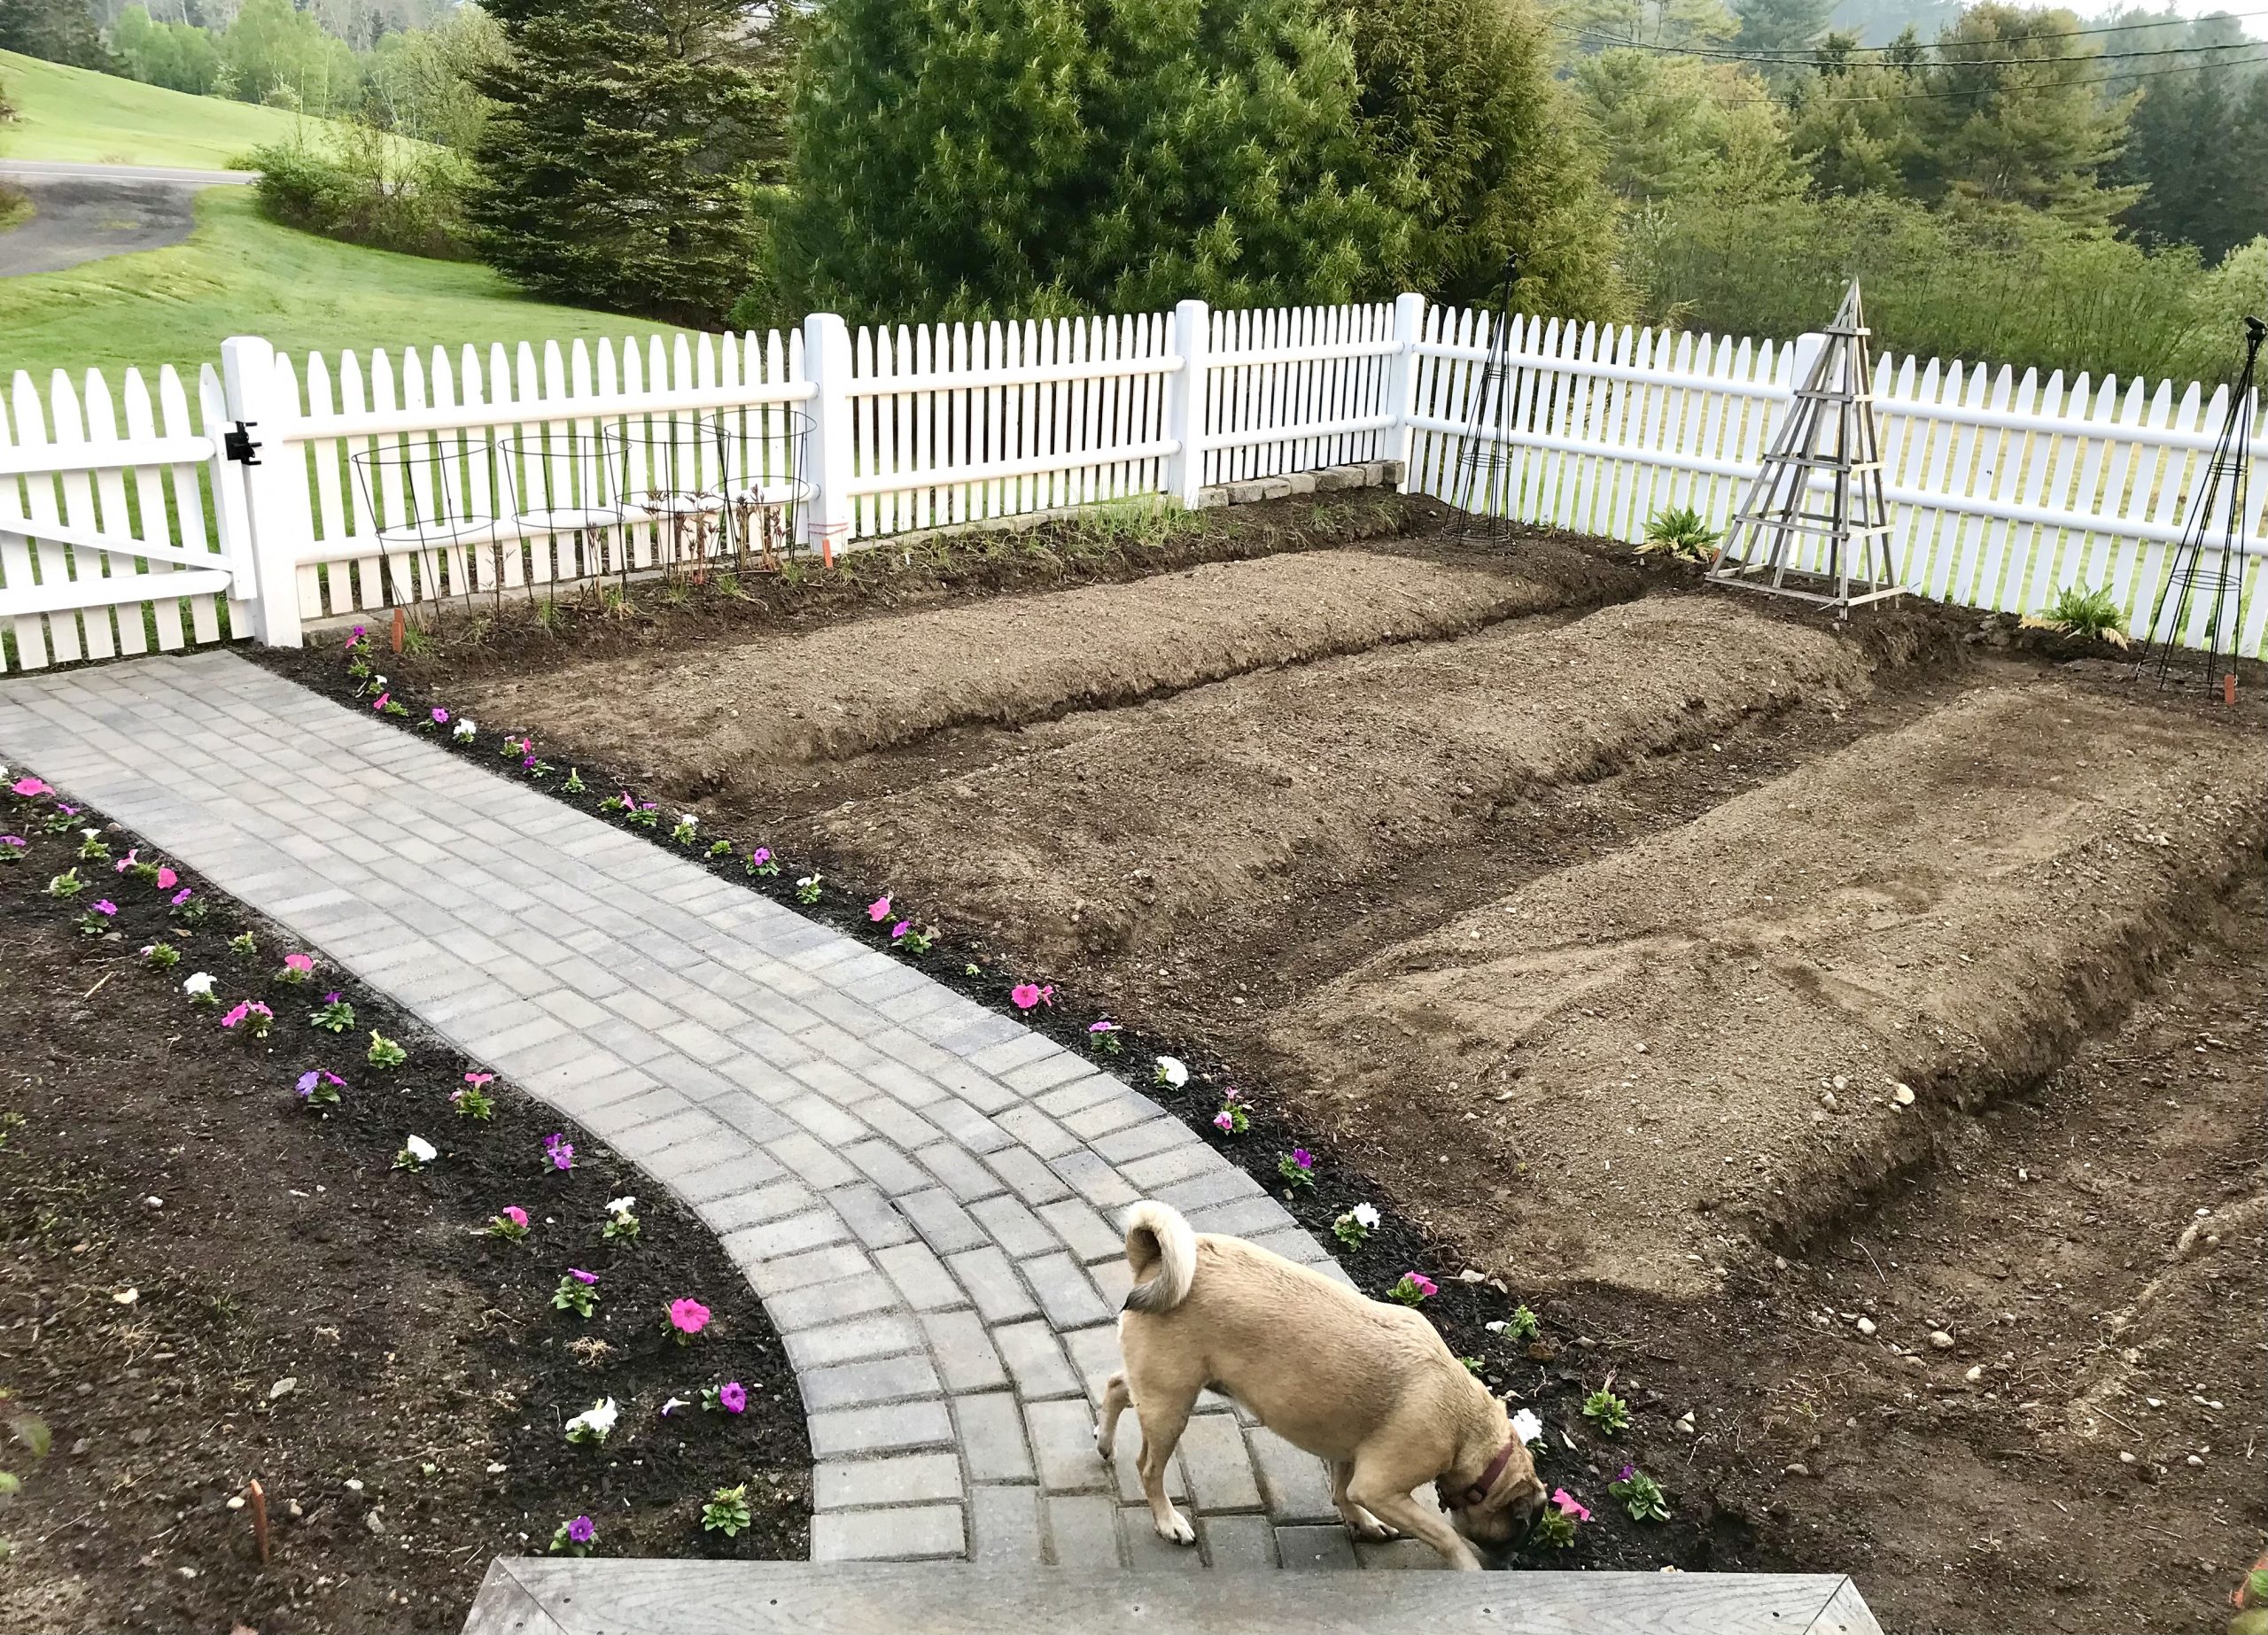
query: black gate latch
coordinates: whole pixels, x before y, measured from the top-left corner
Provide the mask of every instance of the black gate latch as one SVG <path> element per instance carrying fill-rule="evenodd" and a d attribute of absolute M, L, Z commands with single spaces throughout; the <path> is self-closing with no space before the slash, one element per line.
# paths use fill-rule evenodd
<path fill-rule="evenodd" d="M 260 446 L 250 435 L 250 423 L 239 421 L 223 435 L 223 453 L 228 460 L 252 466 L 262 463 L 255 455 L 255 451 Z"/>

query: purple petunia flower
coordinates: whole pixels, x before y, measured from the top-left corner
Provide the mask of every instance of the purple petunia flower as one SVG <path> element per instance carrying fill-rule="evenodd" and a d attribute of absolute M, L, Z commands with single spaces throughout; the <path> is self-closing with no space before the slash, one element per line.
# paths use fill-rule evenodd
<path fill-rule="evenodd" d="M 97 901 L 92 906 L 94 911 L 107 917 L 114 917 L 118 910 L 115 903 L 106 899 Z"/>
<path fill-rule="evenodd" d="M 176 908 L 181 907 L 190 901 L 193 894 L 190 888 L 183 887 L 171 898 L 170 905 Z"/>
<path fill-rule="evenodd" d="M 1314 1159 L 1313 1155 L 1304 1148 L 1293 1149 L 1292 1155 L 1293 1162 L 1302 1170 L 1313 1167 Z"/>
<path fill-rule="evenodd" d="M 738 1381 L 728 1381 L 718 1391 L 718 1402 L 726 1411 L 737 1414 L 743 1412 L 747 1405 L 746 1389 Z"/>
<path fill-rule="evenodd" d="M 439 708 L 433 708 L 431 712 L 431 719 L 434 725 L 446 725 L 450 718 L 448 710 Z"/>
<path fill-rule="evenodd" d="M 570 1267 L 570 1275 L 579 1282 L 586 1285 L 594 1285 L 598 1279 L 596 1275 L 584 1269 Z"/>
<path fill-rule="evenodd" d="M 571 1519 L 567 1524 L 567 1534 L 571 1542 L 580 1545 L 587 1545 L 594 1540 L 596 1530 L 594 1521 L 586 1514 Z"/>

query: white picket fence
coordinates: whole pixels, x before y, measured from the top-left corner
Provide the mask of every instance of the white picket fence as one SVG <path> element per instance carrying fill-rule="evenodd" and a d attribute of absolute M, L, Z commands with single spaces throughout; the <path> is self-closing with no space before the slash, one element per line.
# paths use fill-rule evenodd
<path fill-rule="evenodd" d="M 797 537 L 835 549 L 912 530 L 1146 496 L 1195 507 L 1208 487 L 1371 460 L 1402 461 L 1405 489 L 1450 497 L 1488 336 L 1486 317 L 1405 296 L 1387 304 L 1220 314 L 1187 301 L 1170 314 L 858 330 L 818 314 L 794 332 L 291 357 L 243 337 L 199 375 L 196 415 L 176 375 L 54 376 L 45 394 L 19 372 L 0 424 L 0 670 L 245 637 L 296 645 L 305 623 L 445 600 L 545 593 L 658 566 L 682 544 L 668 515 L 621 523 L 617 500 L 662 487 L 648 462 L 687 458 L 693 484 L 796 496 Z M 1876 381 L 1903 580 L 1928 596 L 1996 610 L 2037 612 L 2067 585 L 2109 586 L 2142 633 L 2227 404 L 2226 391 L 1883 357 Z M 1662 508 L 1689 505 L 1720 528 L 1757 468 L 1814 337 L 1790 345 L 1520 318 L 1507 342 L 1504 505 L 1523 521 L 1635 542 Z M 2268 657 L 2267 476 L 2253 485 L 2240 554 L 2242 653 Z M 2253 453 L 2268 472 L 2268 431 Z"/>

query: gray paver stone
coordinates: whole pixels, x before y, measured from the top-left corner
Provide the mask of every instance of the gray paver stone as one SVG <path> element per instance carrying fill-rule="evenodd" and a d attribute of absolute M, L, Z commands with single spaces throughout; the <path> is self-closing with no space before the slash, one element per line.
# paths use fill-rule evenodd
<path fill-rule="evenodd" d="M 1264 1502 L 1272 1518 L 1280 1523 L 1324 1523 L 1337 1520 L 1337 1512 L 1331 1500 L 1328 1474 L 1323 1461 L 1265 1429 L 1254 1427 L 1246 1434 Z"/>
<path fill-rule="evenodd" d="M 1006 1322 L 1036 1314 L 1039 1309 L 1017 1276 L 1014 1267 L 999 1249 L 989 1245 L 945 1258 L 945 1264 L 957 1285 L 967 1293 L 988 1324 Z"/>
<path fill-rule="evenodd" d="M 1039 1494 L 1037 1486 L 986 1484 L 974 1487 L 968 1494 L 972 1561 L 996 1566 L 1039 1564 L 1045 1560 L 1045 1542 L 1040 1520 Z"/>
<path fill-rule="evenodd" d="M 984 1323 L 974 1311 L 966 1308 L 923 1313 L 920 1320 L 931 1353 L 948 1391 L 961 1393 L 995 1390 L 1007 1384 L 1007 1375 Z"/>
<path fill-rule="evenodd" d="M 962 1456 L 972 1479 L 979 1483 L 1030 1481 L 1034 1475 L 1034 1466 L 1014 1399 L 1007 1392 L 992 1392 L 951 1398 L 952 1416 L 959 1429 Z"/>
<path fill-rule="evenodd" d="M 1257 1570 L 1276 1567 L 1274 1530 L 1265 1517 L 1255 1515 L 1208 1515 L 1202 1518 L 1200 1530 L 1209 1565 L 1216 1570 Z"/>
<path fill-rule="evenodd" d="M 1107 1305 L 1088 1275 L 1076 1259 L 1066 1251 L 1058 1251 L 1023 1261 L 1020 1267 L 1051 1323 L 1059 1330 L 1080 1329 L 1111 1321 L 1116 1307 Z"/>
<path fill-rule="evenodd" d="M 1027 1404 L 1024 1412 L 1043 1486 L 1050 1492 L 1104 1492 L 1113 1486 L 1111 1473 L 1097 1452 L 1093 1437 L 1094 1416 L 1085 1400 L 1073 1399 Z"/>
<path fill-rule="evenodd" d="M 967 1546 L 963 1512 L 958 1504 L 887 1509 L 824 1512 L 814 1515 L 812 1527 L 812 1549 L 813 1561 L 952 1559 L 965 1554 Z"/>
<path fill-rule="evenodd" d="M 983 1245 L 990 1240 L 982 1226 L 942 1187 L 932 1186 L 926 1189 L 897 1197 L 897 1205 L 925 1242 L 939 1253 L 948 1255 Z"/>
<path fill-rule="evenodd" d="M 1288 1569 L 1317 1570 L 1353 1570 L 1358 1566 L 1350 1537 L 1343 1524 L 1277 1527 L 1275 1535 L 1280 1565 Z"/>
<path fill-rule="evenodd" d="M 942 1395 L 943 1388 L 929 1358 L 919 1352 L 850 1362 L 803 1374 L 798 1380 L 807 1407 L 814 1409 L 865 1406 Z"/>
<path fill-rule="evenodd" d="M 1166 1539 L 1157 1532 L 1153 1516 L 1146 1506 L 1129 1506 L 1121 1508 L 1120 1522 L 1130 1567 L 1136 1572 L 1197 1572 L 1204 1569 L 1205 1561 L 1199 1547 Z"/>
<path fill-rule="evenodd" d="M 926 1337 L 913 1317 L 903 1312 L 891 1312 L 842 1321 L 783 1337 L 792 1363 L 800 1372 L 816 1369 L 843 1362 L 920 1351 Z"/>
<path fill-rule="evenodd" d="M 1083 1397 L 1082 1382 L 1067 1360 L 1062 1347 L 1046 1322 L 1035 1321 L 1004 1325 L 992 1330 L 990 1337 L 1013 1380 L 1019 1397 L 1027 1403 L 1053 1397 Z"/>
<path fill-rule="evenodd" d="M 909 1306 L 919 1311 L 928 1312 L 965 1304 L 967 1297 L 961 1282 L 926 1245 L 915 1242 L 876 1251 L 874 1259 Z"/>
<path fill-rule="evenodd" d="M 1115 1501 L 1104 1495 L 1051 1495 L 1045 1500 L 1050 1558 L 1057 1565 L 1070 1570 L 1107 1574 L 1123 1566 L 1123 1554 L 1119 1542 Z"/>
<path fill-rule="evenodd" d="M 845 1461 L 821 1461 L 814 1469 L 813 1507 L 828 1510 L 939 1501 L 958 1501 L 964 1494 L 959 1459 L 952 1453 L 929 1453 Z"/>
<path fill-rule="evenodd" d="M 1200 1508 L 1206 1511 L 1261 1508 L 1262 1497 L 1241 1430 L 1231 1414 L 1202 1414 L 1191 1417 L 1177 1448 L 1190 1476 L 1193 1499 Z"/>
<path fill-rule="evenodd" d="M 951 1420 L 941 1398 L 882 1406 L 820 1410 L 808 1414 L 813 1456 L 823 1459 L 930 1447 L 950 1447 L 954 1441 Z"/>

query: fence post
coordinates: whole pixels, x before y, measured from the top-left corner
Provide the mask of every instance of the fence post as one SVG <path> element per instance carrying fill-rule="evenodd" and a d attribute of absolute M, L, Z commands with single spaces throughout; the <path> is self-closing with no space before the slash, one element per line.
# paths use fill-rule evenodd
<path fill-rule="evenodd" d="M 1167 436 L 1179 443 L 1179 449 L 1166 464 L 1165 493 L 1186 510 L 1200 507 L 1203 484 L 1210 309 L 1205 301 L 1191 299 L 1179 302 L 1175 312 L 1172 344 L 1182 361 L 1179 370 L 1168 380 Z"/>
<path fill-rule="evenodd" d="M 248 589 L 255 638 L 264 645 L 295 647 L 304 645 L 298 593 L 298 570 L 301 549 L 312 541 L 312 519 L 307 490 L 305 461 L 299 446 L 281 440 L 299 415 L 299 405 L 289 400 L 278 380 L 275 348 L 264 338 L 241 336 L 226 338 L 221 346 L 224 399 L 229 419 L 244 425 L 254 448 L 249 464 L 222 459 L 215 471 L 216 495 L 233 477 L 241 477 L 244 539 L 230 542 L 239 573 L 249 568 L 252 583 Z M 227 508 L 217 504 L 226 525 Z"/>
<path fill-rule="evenodd" d="M 854 517 L 854 500 L 848 489 L 855 469 L 851 402 L 852 353 L 846 323 L 837 314 L 814 312 L 805 316 L 803 368 L 817 393 L 808 403 L 812 424 L 806 457 L 813 494 L 804 510 L 810 538 L 830 562 L 834 553 L 848 544 Z"/>
<path fill-rule="evenodd" d="M 1390 360 L 1384 412 L 1394 418 L 1381 442 L 1383 459 L 1397 463 L 1396 492 L 1410 492 L 1410 454 L 1414 439 L 1410 422 L 1415 414 L 1418 360 L 1415 349 L 1421 337 L 1426 301 L 1422 294 L 1404 292 L 1394 302 L 1393 337 L 1397 347 Z"/>

